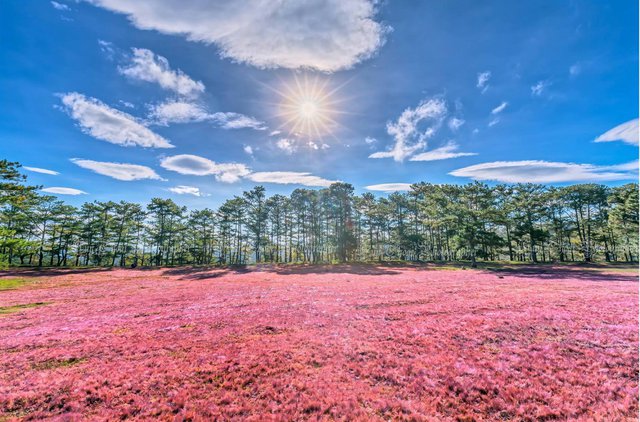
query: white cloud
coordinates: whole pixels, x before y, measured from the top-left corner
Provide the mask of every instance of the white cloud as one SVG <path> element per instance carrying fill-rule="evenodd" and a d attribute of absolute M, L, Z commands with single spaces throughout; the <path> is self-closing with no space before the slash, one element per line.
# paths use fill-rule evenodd
<path fill-rule="evenodd" d="M 493 119 L 488 123 L 488 127 L 492 127 L 499 123 L 500 122 L 500 118 L 497 117 Z"/>
<path fill-rule="evenodd" d="M 217 112 L 210 115 L 211 120 L 217 123 L 221 127 L 225 129 L 236 129 L 249 128 L 257 130 L 263 130 L 267 129 L 264 123 L 252 117 L 237 113 L 229 112 Z"/>
<path fill-rule="evenodd" d="M 239 163 L 217 163 L 206 158 L 194 155 L 182 154 L 163 158 L 160 163 L 163 168 L 185 175 L 195 175 L 199 176 L 214 175 L 216 180 L 227 183 L 232 183 L 249 174 L 250 172 L 246 165 Z"/>
<path fill-rule="evenodd" d="M 163 158 L 160 163 L 163 168 L 185 175 L 194 175 L 201 176 L 215 174 L 215 169 L 216 163 L 206 158 L 194 155 L 182 154 Z"/>
<path fill-rule="evenodd" d="M 100 49 L 107 57 L 107 58 L 112 59 L 115 53 L 115 49 L 112 42 L 107 41 L 99 39 L 98 42 Z"/>
<path fill-rule="evenodd" d="M 75 164 L 83 168 L 88 169 L 96 173 L 110 177 L 122 181 L 129 181 L 146 179 L 163 180 L 154 170 L 148 167 L 134 164 L 107 162 L 100 162 L 91 160 L 79 159 L 74 158 L 70 160 Z"/>
<path fill-rule="evenodd" d="M 95 98 L 89 98 L 75 92 L 65 94 L 61 98 L 65 110 L 73 119 L 77 121 L 82 131 L 92 137 L 122 146 L 135 146 L 165 148 L 172 148 L 173 146 L 168 140 L 153 132 L 136 120 L 133 116 L 110 107 Z"/>
<path fill-rule="evenodd" d="M 118 102 L 125 107 L 130 108 L 135 108 L 135 105 L 132 103 L 127 101 L 121 100 L 118 101 Z"/>
<path fill-rule="evenodd" d="M 447 108 L 444 100 L 437 98 L 424 100 L 415 108 L 406 108 L 395 122 L 387 122 L 387 133 L 394 137 L 395 143 L 393 147 L 387 151 L 382 151 L 371 154 L 368 158 L 392 158 L 396 161 L 401 162 L 419 150 L 426 146 L 426 140 L 434 135 L 441 125 L 447 113 Z M 431 124 L 424 128 L 420 128 L 422 122 L 428 122 Z"/>
<path fill-rule="evenodd" d="M 502 102 L 502 103 L 493 109 L 492 108 L 491 114 L 498 114 L 502 112 L 508 105 L 509 104 L 505 101 Z"/>
<path fill-rule="evenodd" d="M 177 100 L 171 100 L 151 106 L 149 118 L 155 123 L 165 125 L 172 123 L 181 123 L 198 122 L 206 120 L 209 118 L 209 114 L 202 106 L 192 102 Z"/>
<path fill-rule="evenodd" d="M 184 36 L 191 41 L 216 44 L 222 57 L 261 68 L 309 68 L 329 72 L 346 69 L 370 57 L 383 45 L 385 33 L 390 29 L 375 20 L 376 2 L 372 0 L 312 0 L 303 2 L 295 0 L 269 1 L 259 0 L 230 1 L 192 0 L 139 0 L 135 1 L 115 0 L 86 0 L 93 4 L 127 16 L 137 28 Z"/>
<path fill-rule="evenodd" d="M 365 143 L 369 145 L 371 145 L 377 142 L 377 139 L 370 137 L 366 137 L 365 139 Z"/>
<path fill-rule="evenodd" d="M 47 187 L 49 188 L 44 188 L 40 191 L 59 195 L 78 195 L 87 194 L 86 192 L 77 189 L 65 187 Z"/>
<path fill-rule="evenodd" d="M 629 144 L 638 146 L 639 142 L 639 120 L 637 118 L 615 127 L 596 138 L 594 142 L 604 142 L 621 141 Z"/>
<path fill-rule="evenodd" d="M 454 117 L 450 119 L 449 118 L 448 124 L 449 128 L 453 131 L 457 131 L 465 122 L 465 120 Z"/>
<path fill-rule="evenodd" d="M 488 88 L 488 83 L 491 77 L 491 73 L 490 71 L 486 71 L 484 72 L 478 73 L 477 78 L 477 82 L 476 86 L 480 89 L 483 94 Z"/>
<path fill-rule="evenodd" d="M 216 180 L 226 183 L 233 183 L 238 181 L 242 178 L 250 174 L 250 170 L 246 165 L 239 163 L 221 163 L 217 164 L 215 176 Z"/>
<path fill-rule="evenodd" d="M 536 160 L 527 161 L 501 161 L 478 164 L 456 170 L 449 173 L 454 176 L 470 178 L 476 180 L 487 180 L 510 183 L 556 183 L 579 182 L 600 182 L 622 180 L 632 180 L 637 179 L 638 161 L 612 166 L 600 166 L 589 164 L 581 164 L 558 162 L 552 162 Z"/>
<path fill-rule="evenodd" d="M 458 152 L 458 146 L 455 142 L 450 142 L 443 146 L 430 151 L 425 152 L 414 156 L 410 158 L 410 161 L 433 161 L 442 160 L 466 156 L 473 156 L 478 155 L 477 153 L 467 152 Z"/>
<path fill-rule="evenodd" d="M 71 9 L 65 4 L 64 4 L 54 1 L 50 1 L 51 5 L 56 9 L 62 11 L 68 11 Z"/>
<path fill-rule="evenodd" d="M 59 172 L 51 170 L 41 168 L 25 166 L 23 168 L 28 171 L 45 174 L 52 175 L 56 175 L 60 174 Z"/>
<path fill-rule="evenodd" d="M 199 81 L 195 81 L 185 74 L 180 70 L 172 70 L 167 59 L 161 56 L 155 55 L 151 50 L 135 48 L 134 47 L 130 65 L 119 67 L 120 73 L 130 78 L 159 84 L 163 88 L 172 91 L 180 95 L 188 97 L 195 97 L 204 92 L 205 88 L 204 84 Z"/>
<path fill-rule="evenodd" d="M 293 184 L 316 187 L 327 187 L 334 183 L 338 182 L 336 181 L 328 180 L 311 174 L 311 173 L 306 172 L 273 171 L 274 172 L 258 172 L 249 174 L 247 178 L 257 183 Z"/>
<path fill-rule="evenodd" d="M 243 151 L 249 155 L 253 155 L 254 152 L 252 147 L 248 145 L 246 145 L 243 147 Z"/>
<path fill-rule="evenodd" d="M 379 191 L 389 193 L 399 191 L 409 191 L 411 188 L 411 184 L 407 183 L 387 183 L 383 184 L 378 184 L 366 186 L 367 190 L 375 191 Z"/>
<path fill-rule="evenodd" d="M 149 117 L 155 124 L 166 125 L 173 123 L 183 123 L 209 121 L 224 129 L 236 129 L 249 128 L 257 130 L 262 130 L 266 129 L 264 123 L 252 117 L 237 113 L 227 112 L 222 112 L 210 113 L 201 105 L 193 102 L 180 100 L 171 100 L 151 106 Z"/>
<path fill-rule="evenodd" d="M 203 195 L 201 191 L 200 191 L 198 187 L 189 186 L 181 185 L 177 185 L 179 186 L 172 187 L 168 189 L 170 191 L 174 193 L 182 195 L 186 194 L 195 196 L 199 196 L 198 197 Z"/>
<path fill-rule="evenodd" d="M 572 76 L 576 76 L 581 73 L 582 69 L 581 65 L 578 63 L 577 63 L 570 66 L 569 71 L 570 75 Z"/>
<path fill-rule="evenodd" d="M 280 130 L 274 130 L 269 133 L 269 136 L 276 136 L 282 133 L 281 132 Z"/>
<path fill-rule="evenodd" d="M 294 153 L 297 149 L 297 146 L 294 140 L 287 138 L 281 138 L 276 142 L 276 146 L 287 154 L 290 155 Z"/>
<path fill-rule="evenodd" d="M 533 96 L 541 96 L 545 90 L 550 84 L 548 81 L 540 81 L 535 84 L 535 85 L 531 86 L 531 92 Z"/>

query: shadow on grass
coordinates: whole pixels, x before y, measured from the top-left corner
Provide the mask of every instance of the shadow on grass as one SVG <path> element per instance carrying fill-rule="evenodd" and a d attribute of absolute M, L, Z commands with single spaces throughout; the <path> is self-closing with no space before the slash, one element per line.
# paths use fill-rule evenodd
<path fill-rule="evenodd" d="M 597 265 L 571 265 L 553 266 L 549 265 L 531 266 L 505 266 L 497 268 L 491 267 L 487 267 L 480 270 L 491 272 L 503 276 L 510 276 L 530 278 L 545 280 L 574 279 L 589 281 L 612 282 L 610 281 L 633 282 L 638 282 L 638 274 L 632 271 L 626 272 L 613 271 L 607 272 L 608 267 L 595 264 Z"/>
<path fill-rule="evenodd" d="M 0 277 L 42 277 L 57 276 L 71 274 L 98 273 L 109 271 L 118 267 L 99 267 L 83 268 L 61 267 L 17 267 L 0 271 Z"/>
<path fill-rule="evenodd" d="M 258 264 L 256 265 L 242 265 L 221 267 L 215 266 L 169 268 L 162 271 L 162 275 L 178 276 L 182 279 L 199 280 L 217 278 L 230 274 L 265 273 L 274 273 L 280 275 L 330 274 L 378 275 L 396 275 L 401 273 L 391 268 L 395 267 L 400 268 L 400 267 L 407 268 L 411 266 L 406 264 L 402 265 L 398 265 L 388 264 L 384 265 L 362 264 L 313 264 Z"/>

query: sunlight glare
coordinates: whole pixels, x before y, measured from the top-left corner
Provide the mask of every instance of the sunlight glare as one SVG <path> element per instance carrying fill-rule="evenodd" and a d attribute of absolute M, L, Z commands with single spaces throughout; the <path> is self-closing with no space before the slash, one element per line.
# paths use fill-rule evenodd
<path fill-rule="evenodd" d="M 293 80 L 285 85 L 281 90 L 275 90 L 281 98 L 278 108 L 278 116 L 283 119 L 282 129 L 289 130 L 289 134 L 310 138 L 314 137 L 321 138 L 332 133 L 337 124 L 333 117 L 340 112 L 335 108 L 338 101 L 334 98 L 335 90 L 328 89 L 328 79 L 321 81 L 318 77 L 310 78 L 306 75 L 302 78 L 295 74 Z"/>

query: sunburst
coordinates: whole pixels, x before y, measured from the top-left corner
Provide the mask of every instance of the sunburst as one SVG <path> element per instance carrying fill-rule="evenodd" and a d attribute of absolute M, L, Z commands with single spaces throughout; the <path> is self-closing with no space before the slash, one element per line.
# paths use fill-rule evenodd
<path fill-rule="evenodd" d="M 283 121 L 279 129 L 287 130 L 290 135 L 295 135 L 299 137 L 323 139 L 326 135 L 332 135 L 338 124 L 335 117 L 343 112 L 337 108 L 341 100 L 335 95 L 340 87 L 331 88 L 329 79 L 312 78 L 305 74 L 302 78 L 295 74 L 291 82 L 283 84 L 282 88 L 273 90 L 281 97 L 279 102 L 276 106 L 278 110 L 277 114 Z"/>

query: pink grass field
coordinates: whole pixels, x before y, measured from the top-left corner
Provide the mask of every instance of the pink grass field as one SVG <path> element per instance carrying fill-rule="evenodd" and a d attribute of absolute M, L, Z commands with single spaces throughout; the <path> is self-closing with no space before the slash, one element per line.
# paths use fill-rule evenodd
<path fill-rule="evenodd" d="M 0 295 L 0 367 L 0 420 L 103 420 L 126 419 L 201 420 L 583 420 L 636 420 L 638 415 L 638 272 L 571 267 L 517 268 L 501 271 L 358 265 L 327 267 L 267 267 L 250 270 L 199 269 L 14 271 L 2 273 L 3 278 L 22 278 L 30 281 Z"/>

